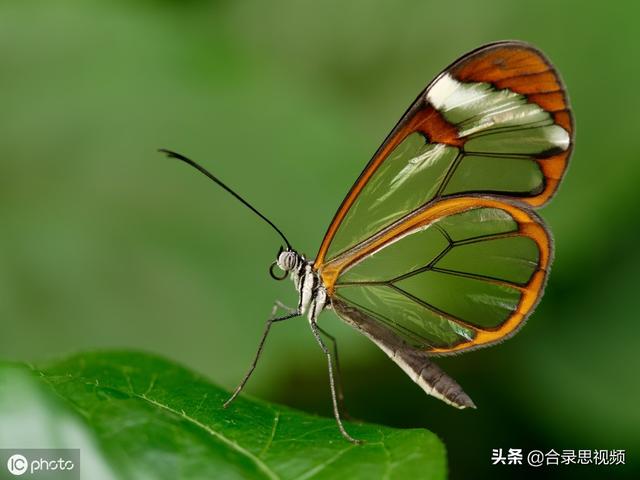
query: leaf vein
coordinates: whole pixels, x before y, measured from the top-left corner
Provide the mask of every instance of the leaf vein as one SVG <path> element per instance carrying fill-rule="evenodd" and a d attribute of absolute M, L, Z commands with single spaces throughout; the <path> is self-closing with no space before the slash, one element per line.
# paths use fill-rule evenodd
<path fill-rule="evenodd" d="M 274 420 L 272 430 L 270 435 L 265 445 L 257 457 L 263 457 L 267 452 L 271 446 L 276 433 L 277 428 L 279 424 L 280 415 L 280 411 L 275 411 Z"/>
<path fill-rule="evenodd" d="M 348 446 L 348 447 L 337 452 L 335 455 L 311 469 L 306 472 L 299 477 L 298 476 L 298 480 L 306 480 L 313 477 L 319 473 L 331 464 L 335 462 L 347 452 L 354 448 L 356 446 L 352 444 Z"/>
<path fill-rule="evenodd" d="M 151 398 L 142 395 L 136 394 L 137 397 L 146 401 L 155 406 L 180 416 L 191 423 L 204 430 L 208 433 L 222 442 L 226 445 L 240 454 L 245 456 L 249 459 L 270 479 L 279 480 L 280 477 L 273 471 L 259 458 L 246 449 L 239 445 L 235 442 L 218 432 L 209 426 L 188 415 L 183 411 L 178 411 L 170 407 Z"/>

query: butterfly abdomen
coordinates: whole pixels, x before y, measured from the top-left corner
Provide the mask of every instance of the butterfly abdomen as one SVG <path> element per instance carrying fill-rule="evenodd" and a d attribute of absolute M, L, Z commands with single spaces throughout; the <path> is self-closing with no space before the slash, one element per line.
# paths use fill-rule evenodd
<path fill-rule="evenodd" d="M 351 307 L 346 303 L 337 298 L 332 298 L 333 309 L 344 321 L 353 326 L 369 338 L 409 375 L 409 377 L 427 393 L 457 408 L 475 408 L 475 404 L 458 383 L 435 364 L 431 360 L 426 352 L 415 349 L 389 330 L 381 326 L 378 322 L 359 310 Z"/>
<path fill-rule="evenodd" d="M 457 408 L 476 408 L 474 403 L 455 380 L 444 372 L 441 368 L 431 361 L 427 354 L 416 350 L 412 348 L 404 349 L 401 348 L 390 353 L 385 351 L 412 379 L 416 383 L 428 394 L 436 397 Z"/>

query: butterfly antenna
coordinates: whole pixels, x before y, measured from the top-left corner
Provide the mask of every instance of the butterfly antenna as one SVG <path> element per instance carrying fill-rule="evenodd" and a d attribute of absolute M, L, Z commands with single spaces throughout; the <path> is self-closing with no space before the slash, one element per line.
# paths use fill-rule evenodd
<path fill-rule="evenodd" d="M 165 149 L 159 149 L 159 151 L 165 154 L 170 158 L 175 158 L 195 168 L 229 193 L 242 203 L 273 228 L 281 237 L 284 241 L 288 249 L 292 250 L 291 244 L 283 233 L 274 223 L 261 213 L 247 201 L 206 169 L 194 161 L 178 153 Z"/>

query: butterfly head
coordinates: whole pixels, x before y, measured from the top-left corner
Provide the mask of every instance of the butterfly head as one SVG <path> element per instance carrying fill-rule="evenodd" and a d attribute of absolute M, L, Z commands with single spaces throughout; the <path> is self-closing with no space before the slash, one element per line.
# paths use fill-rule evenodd
<path fill-rule="evenodd" d="M 289 248 L 280 247 L 276 257 L 276 261 L 271 264 L 270 271 L 271 277 L 277 280 L 282 280 L 286 278 L 290 272 L 296 268 L 302 259 L 297 252 Z M 277 275 L 274 270 L 274 267 L 277 267 L 284 272 L 283 275 Z"/>

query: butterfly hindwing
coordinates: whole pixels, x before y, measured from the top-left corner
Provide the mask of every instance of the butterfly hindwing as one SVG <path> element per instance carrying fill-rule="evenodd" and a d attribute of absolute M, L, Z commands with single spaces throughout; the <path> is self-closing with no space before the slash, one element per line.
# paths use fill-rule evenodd
<path fill-rule="evenodd" d="M 332 296 L 369 316 L 417 350 L 442 354 L 495 343 L 514 333 L 522 324 L 541 296 L 551 259 L 551 239 L 540 218 L 529 209 L 493 197 L 455 196 L 425 206 L 407 218 L 378 233 L 356 249 L 324 265 L 323 278 Z"/>

